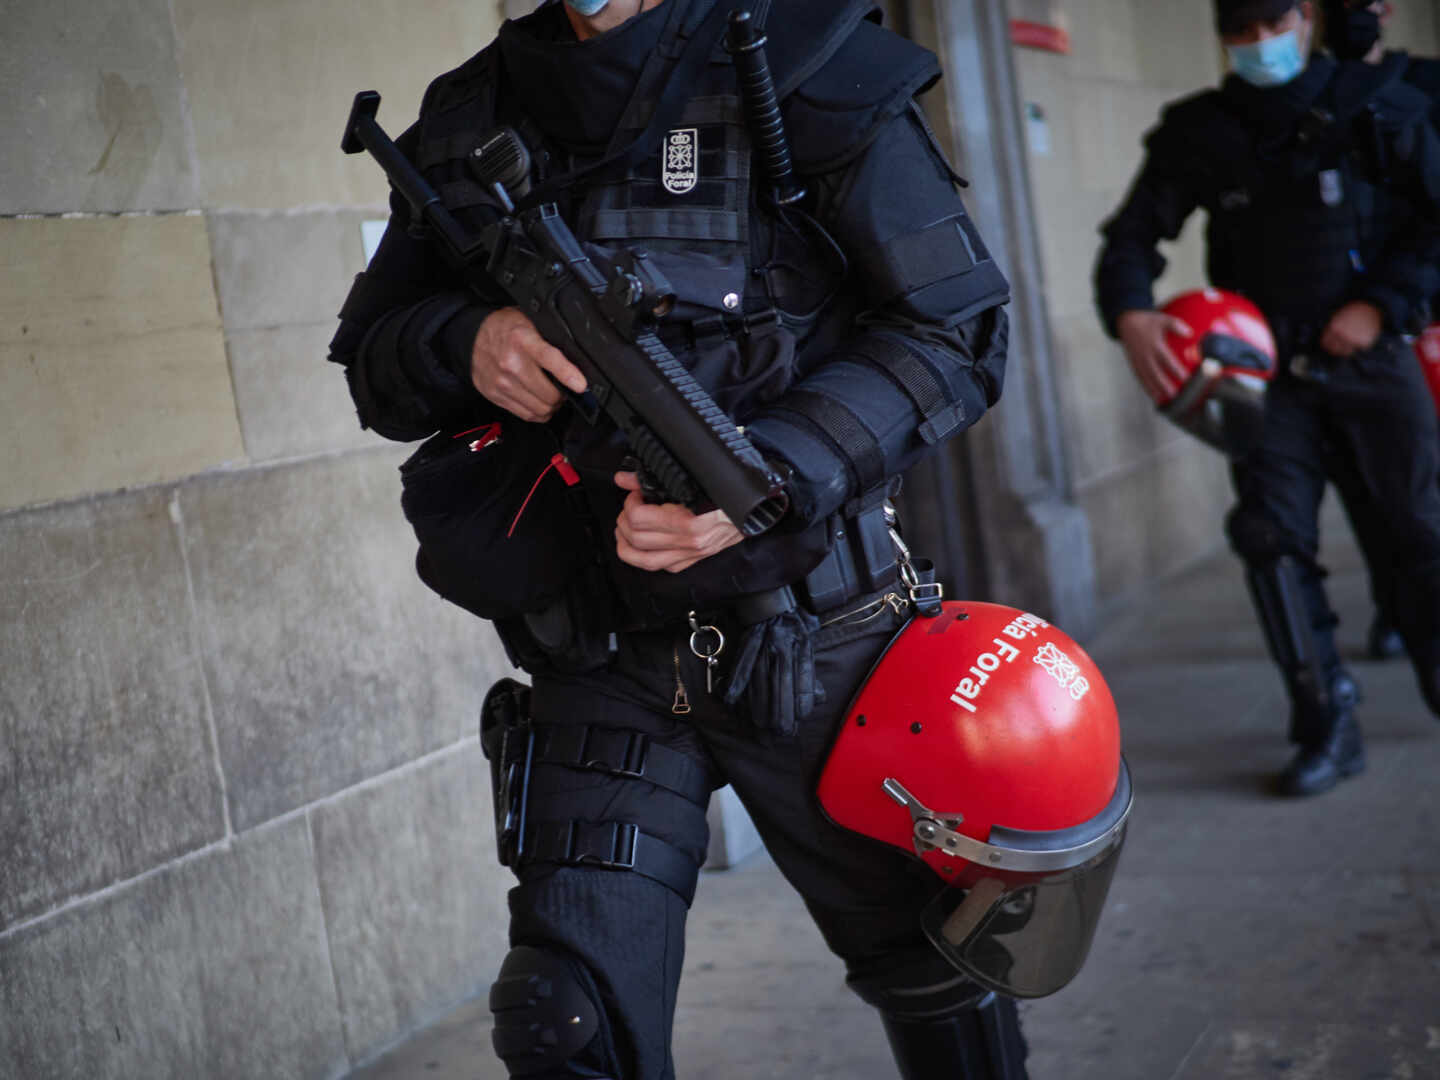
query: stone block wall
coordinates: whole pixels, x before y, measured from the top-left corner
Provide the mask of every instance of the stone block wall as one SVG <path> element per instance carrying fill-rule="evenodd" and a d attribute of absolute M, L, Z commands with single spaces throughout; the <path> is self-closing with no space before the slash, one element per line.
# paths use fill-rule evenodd
<path fill-rule="evenodd" d="M 359 430 L 341 372 L 323 360 L 338 308 L 363 259 L 360 222 L 385 215 L 385 183 L 375 166 L 338 151 L 352 93 L 374 87 L 386 96 L 381 116 L 396 133 L 412 120 L 428 77 L 458 63 L 494 36 L 500 4 L 438 0 L 424 9 L 373 0 L 234 3 L 223 0 L 15 0 L 0 5 L 0 106 L 10 121 L 0 136 L 0 610 L 0 1076 L 20 1078 L 337 1077 L 486 985 L 505 948 L 504 873 L 494 862 L 487 769 L 478 750 L 474 718 L 482 689 L 508 667 L 489 630 L 431 595 L 412 574 L 413 543 L 398 509 L 400 448 Z"/>

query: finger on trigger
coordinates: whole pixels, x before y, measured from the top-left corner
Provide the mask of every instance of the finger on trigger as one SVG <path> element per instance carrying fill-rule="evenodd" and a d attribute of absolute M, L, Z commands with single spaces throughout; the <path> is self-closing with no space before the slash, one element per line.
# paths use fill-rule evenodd
<path fill-rule="evenodd" d="M 560 350 L 546 344 L 536 353 L 535 359 L 539 366 L 550 373 L 563 385 L 572 392 L 577 394 L 584 393 L 587 388 L 587 383 L 583 374 Z"/>
<path fill-rule="evenodd" d="M 560 388 L 546 376 L 544 369 L 534 362 L 532 356 L 525 356 L 525 361 L 517 374 L 517 382 L 521 383 L 533 397 L 543 402 L 548 410 L 557 407 L 564 399 Z"/>

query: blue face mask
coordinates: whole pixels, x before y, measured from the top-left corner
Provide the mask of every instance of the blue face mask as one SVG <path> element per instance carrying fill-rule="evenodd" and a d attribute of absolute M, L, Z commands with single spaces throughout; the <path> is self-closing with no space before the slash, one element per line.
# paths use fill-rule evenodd
<path fill-rule="evenodd" d="M 1304 70 L 1307 61 L 1300 46 L 1298 28 L 1283 34 L 1246 45 L 1232 45 L 1226 47 L 1233 71 L 1241 78 L 1256 87 L 1274 87 L 1290 82 Z"/>
<path fill-rule="evenodd" d="M 596 15 L 608 5 L 609 0 L 566 0 L 567 4 L 582 16 L 588 17 Z"/>

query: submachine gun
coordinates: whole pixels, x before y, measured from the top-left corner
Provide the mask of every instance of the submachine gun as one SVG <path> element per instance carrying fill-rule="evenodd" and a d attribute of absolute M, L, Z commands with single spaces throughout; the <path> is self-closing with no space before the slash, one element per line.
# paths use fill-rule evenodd
<path fill-rule="evenodd" d="M 528 183 L 530 154 L 514 131 L 504 127 L 479 139 L 470 159 L 474 174 L 495 198 L 496 219 L 475 233 L 465 229 L 445 207 L 438 194 L 375 120 L 381 95 L 367 90 L 356 95 L 342 144 L 345 153 L 369 152 L 411 208 L 413 221 L 431 234 L 474 290 L 498 284 L 551 345 L 559 349 L 585 376 L 589 388 L 581 396 L 565 391 L 571 402 L 591 424 L 604 412 L 620 428 L 638 462 L 647 497 L 685 505 L 698 512 L 718 506 L 747 537 L 761 534 L 778 522 L 788 507 L 785 481 L 654 333 L 655 320 L 672 309 L 675 294 L 644 251 L 622 251 L 606 276 L 586 254 L 552 202 L 517 211 L 510 193 Z"/>

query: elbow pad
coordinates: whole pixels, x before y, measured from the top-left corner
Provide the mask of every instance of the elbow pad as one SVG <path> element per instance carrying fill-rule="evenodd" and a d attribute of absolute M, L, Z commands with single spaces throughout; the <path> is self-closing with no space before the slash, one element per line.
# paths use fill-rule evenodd
<path fill-rule="evenodd" d="M 873 332 L 858 338 L 844 354 L 825 364 L 747 426 L 747 434 L 766 452 L 780 457 L 794 469 L 792 484 L 796 515 L 809 524 L 842 507 L 850 499 L 875 489 L 913 464 L 926 449 L 970 426 L 985 410 L 989 396 L 974 372 L 952 364 L 947 371 L 923 344 L 896 334 Z"/>

